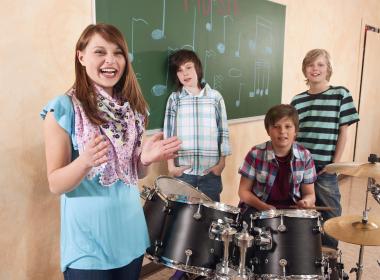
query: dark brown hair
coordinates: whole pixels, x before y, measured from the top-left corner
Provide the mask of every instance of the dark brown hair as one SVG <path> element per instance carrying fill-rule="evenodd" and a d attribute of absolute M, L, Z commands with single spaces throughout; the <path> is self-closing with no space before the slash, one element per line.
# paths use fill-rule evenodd
<path fill-rule="evenodd" d="M 169 70 L 174 83 L 175 88 L 176 90 L 180 90 L 183 86 L 179 80 L 177 76 L 177 73 L 180 67 L 184 64 L 188 62 L 193 62 L 194 64 L 195 70 L 197 74 L 198 81 L 198 85 L 201 89 L 201 82 L 203 78 L 203 75 L 202 64 L 196 53 L 194 51 L 182 49 L 170 55 L 169 60 Z"/>
<path fill-rule="evenodd" d="M 266 131 L 268 132 L 269 131 L 269 127 L 275 125 L 275 123 L 285 117 L 287 117 L 291 119 L 292 120 L 296 130 L 296 132 L 298 132 L 299 126 L 299 117 L 297 111 L 292 105 L 286 104 L 280 104 L 275 106 L 274 106 L 269 109 L 265 116 L 264 122 Z"/>
<path fill-rule="evenodd" d="M 75 52 L 75 82 L 73 87 L 75 90 L 75 95 L 81 103 L 86 114 L 91 122 L 98 125 L 104 123 L 104 120 L 99 116 L 96 98 L 92 82 L 86 73 L 86 69 L 82 65 L 79 60 L 77 55 L 78 51 L 83 51 L 87 46 L 92 37 L 96 34 L 100 35 L 106 41 L 117 45 L 122 50 L 126 63 L 125 69 L 120 79 L 113 88 L 114 92 L 114 97 L 119 100 L 122 104 L 128 101 L 132 109 L 144 115 L 147 124 L 147 104 L 143 96 L 139 85 L 132 67 L 131 63 L 128 59 L 128 48 L 123 35 L 116 27 L 108 24 L 99 23 L 89 25 L 82 33 L 76 45 Z"/>

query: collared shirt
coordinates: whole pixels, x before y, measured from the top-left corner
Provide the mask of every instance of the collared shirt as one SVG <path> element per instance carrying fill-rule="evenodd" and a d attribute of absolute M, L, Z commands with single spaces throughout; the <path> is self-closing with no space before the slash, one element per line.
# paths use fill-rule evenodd
<path fill-rule="evenodd" d="M 252 191 L 257 197 L 263 201 L 267 201 L 268 198 L 278 173 L 279 167 L 272 145 L 271 140 L 253 147 L 248 153 L 242 165 L 239 170 L 239 173 L 243 176 L 253 180 Z M 292 152 L 290 163 L 291 175 L 289 177 L 291 189 L 291 196 L 295 196 L 297 198 L 301 198 L 300 188 L 302 184 L 311 184 L 315 182 L 317 177 L 313 160 L 309 151 L 299 144 L 295 142 L 292 146 L 291 152 Z M 249 206 L 245 205 L 245 209 Z M 244 202 L 242 206 L 244 207 Z"/>
<path fill-rule="evenodd" d="M 202 175 L 205 170 L 217 164 L 221 156 L 226 156 L 231 154 L 226 110 L 224 101 L 222 96 L 218 91 L 211 89 L 207 83 L 198 96 L 190 95 L 184 88 L 179 92 L 174 92 L 170 95 L 168 100 L 165 114 L 164 131 L 165 139 L 175 135 L 182 141 L 181 148 L 178 152 L 178 156 L 175 160 L 176 166 L 191 166 L 191 168 L 184 173 L 195 175 Z"/>

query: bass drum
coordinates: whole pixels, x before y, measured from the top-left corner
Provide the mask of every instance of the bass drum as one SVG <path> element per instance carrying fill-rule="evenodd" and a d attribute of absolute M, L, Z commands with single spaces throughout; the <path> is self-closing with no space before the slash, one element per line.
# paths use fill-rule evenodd
<path fill-rule="evenodd" d="M 155 181 L 153 189 L 147 188 L 140 194 L 145 200 L 143 208 L 147 224 L 151 245 L 147 250 L 147 256 L 153 260 L 158 255 L 157 249 L 162 246 L 162 235 L 164 226 L 168 215 L 168 210 L 169 198 L 172 199 L 186 202 L 191 201 L 198 203 L 201 201 L 211 201 L 211 199 L 203 193 L 184 182 L 178 179 L 167 176 L 159 176 Z"/>

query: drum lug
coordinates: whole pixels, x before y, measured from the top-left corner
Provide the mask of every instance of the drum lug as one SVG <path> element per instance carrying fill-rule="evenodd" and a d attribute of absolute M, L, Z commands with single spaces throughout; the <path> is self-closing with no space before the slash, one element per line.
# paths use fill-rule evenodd
<path fill-rule="evenodd" d="M 285 279 L 286 275 L 286 272 L 287 260 L 285 259 L 281 259 L 279 260 L 279 264 L 282 268 L 283 272 L 283 276 Z"/>
<path fill-rule="evenodd" d="M 185 252 L 186 257 L 186 261 L 185 265 L 188 266 L 188 263 L 190 258 L 192 254 L 192 250 L 190 249 L 186 249 Z"/>
<path fill-rule="evenodd" d="M 140 197 L 145 200 L 152 200 L 153 195 L 156 193 L 156 189 L 153 189 L 148 187 L 144 185 L 142 187 L 143 189 L 140 194 Z"/>
<path fill-rule="evenodd" d="M 280 220 L 280 224 L 277 229 L 278 229 L 279 232 L 285 232 L 287 229 L 283 221 L 283 215 L 281 215 Z"/>
<path fill-rule="evenodd" d="M 209 229 L 209 237 L 210 239 L 220 241 L 221 239 L 221 235 L 224 228 L 225 224 L 222 219 L 218 219 L 217 221 L 212 221 L 212 222 Z"/>
<path fill-rule="evenodd" d="M 170 206 L 168 200 L 167 202 L 166 200 L 165 205 L 163 209 L 163 212 L 169 214 L 171 213 L 172 209 Z"/>
<path fill-rule="evenodd" d="M 312 233 L 323 233 L 323 227 L 322 227 L 320 219 L 318 219 L 317 226 L 313 227 L 312 231 L 314 232 Z"/>
<path fill-rule="evenodd" d="M 201 208 L 201 203 L 200 205 L 199 203 L 198 208 L 196 213 L 194 213 L 193 218 L 197 220 L 199 220 L 203 217 L 202 216 L 200 212 Z"/>

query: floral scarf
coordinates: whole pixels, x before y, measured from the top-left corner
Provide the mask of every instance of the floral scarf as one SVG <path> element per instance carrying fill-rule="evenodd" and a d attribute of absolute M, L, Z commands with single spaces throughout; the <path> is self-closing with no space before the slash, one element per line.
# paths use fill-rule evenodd
<path fill-rule="evenodd" d="M 87 176 L 88 179 L 92 179 L 99 174 L 99 183 L 103 186 L 110 186 L 118 180 L 122 181 L 126 184 L 137 184 L 137 168 L 139 156 L 141 152 L 141 143 L 144 130 L 144 116 L 137 112 L 133 112 L 128 101 L 121 105 L 117 101 L 105 92 L 101 87 L 94 85 L 95 93 L 97 97 L 98 107 L 101 116 L 107 123 L 100 125 L 93 125 L 86 115 L 80 101 L 75 97 L 74 88 L 67 93 L 71 98 L 73 102 L 75 115 L 75 133 L 78 145 L 79 155 L 83 152 L 85 146 L 93 137 L 102 134 L 110 141 L 108 156 L 108 162 L 96 167 L 93 167 Z"/>

